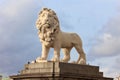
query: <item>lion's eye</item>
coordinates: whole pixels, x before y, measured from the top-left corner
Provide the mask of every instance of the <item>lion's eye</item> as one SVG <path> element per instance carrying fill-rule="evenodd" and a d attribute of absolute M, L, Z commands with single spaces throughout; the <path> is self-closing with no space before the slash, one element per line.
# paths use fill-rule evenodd
<path fill-rule="evenodd" d="M 51 26 L 46 27 L 49 29 L 50 27 Z"/>
<path fill-rule="evenodd" d="M 56 30 L 58 29 L 54 29 L 54 33 Z"/>

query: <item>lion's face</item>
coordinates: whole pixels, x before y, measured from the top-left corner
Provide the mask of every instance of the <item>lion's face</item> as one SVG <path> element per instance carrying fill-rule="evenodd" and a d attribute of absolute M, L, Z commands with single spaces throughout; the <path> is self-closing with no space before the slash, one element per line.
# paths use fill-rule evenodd
<path fill-rule="evenodd" d="M 49 43 L 53 42 L 56 36 L 60 29 L 59 28 L 59 22 L 55 12 L 50 9 L 44 8 L 40 13 L 38 18 L 36 22 L 37 29 L 39 30 L 39 36 L 42 41 L 51 42 Z"/>

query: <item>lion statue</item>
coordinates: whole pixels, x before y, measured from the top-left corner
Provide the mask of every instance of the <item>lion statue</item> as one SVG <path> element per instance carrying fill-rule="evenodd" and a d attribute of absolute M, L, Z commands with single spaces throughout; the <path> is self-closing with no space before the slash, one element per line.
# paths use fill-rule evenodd
<path fill-rule="evenodd" d="M 67 33 L 60 30 L 59 22 L 58 18 L 56 14 L 53 10 L 47 8 L 43 8 L 42 11 L 40 11 L 38 18 L 36 22 L 36 26 L 38 30 L 38 34 L 40 39 L 40 41 L 42 44 L 42 53 L 40 58 L 39 56 L 36 60 L 36 62 L 40 62 L 42 60 L 47 60 L 48 55 L 50 48 L 54 48 L 54 55 L 52 59 L 52 61 L 56 61 L 67 62 L 70 60 L 70 52 L 73 47 L 75 47 L 75 48 L 77 51 L 79 55 L 78 57 L 79 57 L 76 63 L 81 64 L 86 64 L 86 57 L 82 47 L 82 42 L 79 36 L 75 33 Z M 60 49 L 62 48 L 64 55 L 63 59 L 61 61 L 60 58 Z"/>

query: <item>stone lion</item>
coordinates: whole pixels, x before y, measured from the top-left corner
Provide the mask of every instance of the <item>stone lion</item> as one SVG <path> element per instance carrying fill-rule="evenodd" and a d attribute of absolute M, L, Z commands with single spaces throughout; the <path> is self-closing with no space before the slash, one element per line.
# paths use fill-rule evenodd
<path fill-rule="evenodd" d="M 78 57 L 79 57 L 76 63 L 81 64 L 86 64 L 86 57 L 82 47 L 82 42 L 79 36 L 75 33 L 67 33 L 60 30 L 59 22 L 58 18 L 56 14 L 53 10 L 47 8 L 43 8 L 42 11 L 40 11 L 38 18 L 36 22 L 36 26 L 38 30 L 38 34 L 40 39 L 40 41 L 42 44 L 42 53 L 40 58 L 39 56 L 36 60 L 36 62 L 40 62 L 42 60 L 47 60 L 48 55 L 50 48 L 54 48 L 54 58 L 53 56 L 52 61 L 57 61 L 68 62 L 70 59 L 70 52 L 73 47 L 75 47 L 75 48 L 77 51 L 79 55 Z M 60 58 L 60 49 L 62 48 L 64 55 L 63 59 L 61 61 Z"/>

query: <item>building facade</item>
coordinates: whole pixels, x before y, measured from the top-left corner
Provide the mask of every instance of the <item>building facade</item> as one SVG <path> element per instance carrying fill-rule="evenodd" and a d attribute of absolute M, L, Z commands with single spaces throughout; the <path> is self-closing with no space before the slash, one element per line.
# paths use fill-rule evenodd
<path fill-rule="evenodd" d="M 0 80 L 2 80 L 2 76 L 0 74 Z"/>

